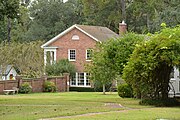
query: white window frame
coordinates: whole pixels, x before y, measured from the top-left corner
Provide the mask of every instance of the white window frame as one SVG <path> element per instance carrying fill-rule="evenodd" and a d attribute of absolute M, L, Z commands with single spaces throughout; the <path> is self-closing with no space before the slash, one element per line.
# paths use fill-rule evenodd
<path fill-rule="evenodd" d="M 76 61 L 76 49 L 68 49 L 68 57 L 69 61 Z M 72 59 L 70 58 L 71 54 L 71 50 L 75 50 L 75 59 Z"/>
<path fill-rule="evenodd" d="M 84 73 L 84 83 L 85 84 L 81 85 L 78 84 L 80 79 L 79 80 L 79 75 L 80 73 L 76 72 L 76 75 L 74 76 L 75 82 L 75 84 L 72 84 L 72 81 L 70 81 L 70 86 L 73 87 L 91 87 L 91 85 L 90 79 L 88 79 L 90 81 L 88 81 L 90 84 L 90 85 L 87 85 L 87 76 L 88 73 L 82 72 L 81 73 Z"/>
<path fill-rule="evenodd" d="M 75 34 L 75 35 L 72 36 L 72 40 L 79 40 L 79 36 Z"/>
<path fill-rule="evenodd" d="M 92 61 L 92 56 L 89 60 L 88 56 L 88 52 L 89 50 L 92 51 L 92 49 L 86 49 L 86 61 Z"/>

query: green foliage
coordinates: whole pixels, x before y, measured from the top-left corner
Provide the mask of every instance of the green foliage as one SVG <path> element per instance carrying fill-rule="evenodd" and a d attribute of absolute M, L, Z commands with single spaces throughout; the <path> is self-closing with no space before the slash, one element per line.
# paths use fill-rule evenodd
<path fill-rule="evenodd" d="M 55 83 L 50 81 L 45 81 L 44 86 L 43 84 L 44 90 L 44 92 L 56 92 L 57 90 Z"/>
<path fill-rule="evenodd" d="M 177 100 L 173 98 L 170 98 L 165 100 L 157 99 L 145 99 L 140 101 L 140 104 L 143 105 L 152 105 L 158 107 L 172 107 L 179 106 L 180 104 L 180 102 Z"/>
<path fill-rule="evenodd" d="M 101 0 L 79 0 L 82 2 L 83 6 L 83 12 L 85 16 L 85 23 L 91 25 L 93 25 L 106 26 L 114 31 L 118 32 L 118 25 L 120 21 L 121 19 L 122 21 L 121 10 L 121 5 L 120 1 L 114 0 L 105 0 L 107 1 Z"/>
<path fill-rule="evenodd" d="M 150 0 L 146 1 L 140 0 L 79 0 L 82 1 L 83 7 L 83 12 L 85 16 L 86 24 L 96 25 L 105 26 L 112 29 L 114 31 L 118 32 L 119 23 L 123 20 L 128 24 L 128 29 L 131 31 L 138 33 L 146 33 L 150 32 L 153 33 L 158 30 L 160 30 L 160 24 L 163 22 L 167 23 L 167 26 L 175 26 L 180 23 L 179 19 L 180 9 L 180 1 L 178 0 L 173 0 L 169 1 L 165 0 Z M 125 5 L 125 10 L 123 9 L 122 5 Z"/>
<path fill-rule="evenodd" d="M 70 87 L 70 91 L 85 92 L 94 92 L 94 88 L 90 88 L 78 87 Z"/>
<path fill-rule="evenodd" d="M 102 91 L 103 89 L 103 85 L 100 81 L 96 80 L 93 82 L 94 86 L 94 91 L 99 92 L 104 92 Z M 112 84 L 112 82 L 110 81 L 105 83 L 105 87 L 107 92 L 111 90 L 110 89 Z"/>
<path fill-rule="evenodd" d="M 62 75 L 64 73 L 70 73 L 70 75 L 71 77 L 74 73 L 75 74 L 76 71 L 75 66 L 66 59 L 62 59 L 58 61 L 56 61 L 58 62 L 51 65 L 50 64 L 46 66 L 46 70 L 45 68 L 47 75 L 56 76 Z"/>
<path fill-rule="evenodd" d="M 32 92 L 32 88 L 30 84 L 29 86 L 29 83 L 24 83 L 20 86 L 19 93 L 25 93 L 23 94 L 31 93 Z"/>
<path fill-rule="evenodd" d="M 133 97 L 133 91 L 130 85 L 126 84 L 122 84 L 118 85 L 118 90 L 117 88 L 118 92 L 118 95 L 123 98 L 129 98 Z"/>
<path fill-rule="evenodd" d="M 19 7 L 19 0 L 1 0 L 0 3 L 0 20 L 4 19 L 5 17 L 13 19 L 18 17 Z"/>
<path fill-rule="evenodd" d="M 33 17 L 33 20 L 31 20 L 31 23 L 27 32 L 26 31 L 26 36 L 27 40 L 49 40 L 63 31 L 69 27 L 74 24 L 81 23 L 81 16 L 79 9 L 80 6 L 77 0 L 70 0 L 64 4 L 62 0 L 34 0 L 31 4 L 29 8 L 29 12 L 32 19 Z"/>
<path fill-rule="evenodd" d="M 144 37 L 142 36 L 137 35 L 133 33 L 129 33 L 120 38 L 108 40 L 108 41 L 98 45 L 97 48 L 98 49 L 94 51 L 91 63 L 87 65 L 87 69 L 90 74 L 91 72 L 91 79 L 95 81 L 98 80 L 102 85 L 107 83 L 111 83 L 116 77 L 117 75 L 121 75 L 124 67 L 126 64 L 129 58 L 137 43 L 141 42 L 142 41 Z"/>
<path fill-rule="evenodd" d="M 41 41 L 34 41 L 36 42 L 24 43 L 17 43 L 13 42 L 9 45 L 0 44 L 0 65 L 5 66 L 9 65 L 13 65 L 13 66 L 17 67 L 20 72 L 21 75 L 29 77 L 38 77 L 42 75 L 43 73 L 44 66 L 43 61 L 43 50 L 39 47 L 44 43 Z"/>
<path fill-rule="evenodd" d="M 148 41 L 145 41 L 138 45 L 137 46 L 134 51 L 128 63 L 125 67 L 123 71 L 123 78 L 126 82 L 132 86 L 134 91 L 136 95 L 142 98 L 161 99 L 167 99 L 169 90 L 169 84 L 171 69 L 175 66 L 179 66 L 180 64 L 180 27 L 178 26 L 179 27 L 171 28 L 165 28 L 161 31 L 158 33 L 150 37 Z"/>

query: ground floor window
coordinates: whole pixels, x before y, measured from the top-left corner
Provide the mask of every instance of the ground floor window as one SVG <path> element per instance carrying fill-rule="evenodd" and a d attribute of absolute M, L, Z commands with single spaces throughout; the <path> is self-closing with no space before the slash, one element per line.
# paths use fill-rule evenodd
<path fill-rule="evenodd" d="M 78 73 L 78 85 L 83 86 L 85 81 L 84 82 L 85 75 L 84 77 L 84 73 Z"/>
<path fill-rule="evenodd" d="M 90 86 L 90 74 L 88 73 L 86 73 L 86 85 L 89 86 Z"/>
<path fill-rule="evenodd" d="M 70 85 L 76 87 L 91 87 L 90 80 L 90 74 L 89 73 L 85 73 L 81 72 L 82 73 L 77 73 L 74 75 L 72 77 L 70 81 Z"/>

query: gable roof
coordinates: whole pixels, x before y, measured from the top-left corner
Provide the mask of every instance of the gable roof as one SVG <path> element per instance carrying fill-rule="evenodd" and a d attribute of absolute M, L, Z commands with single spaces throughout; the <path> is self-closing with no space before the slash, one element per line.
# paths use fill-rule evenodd
<path fill-rule="evenodd" d="M 94 40 L 98 42 L 102 42 L 108 39 L 113 38 L 117 38 L 119 35 L 112 31 L 108 28 L 106 27 L 96 26 L 80 25 L 75 24 L 75 25 L 72 26 L 61 33 L 50 40 L 41 46 L 41 48 L 47 47 L 49 45 L 55 41 L 59 39 L 58 38 L 62 37 L 64 35 L 69 32 L 73 29 L 75 28 L 79 30 L 83 33 L 90 37 Z"/>
<path fill-rule="evenodd" d="M 10 70 L 14 67 L 11 65 L 7 65 L 5 69 L 5 71 L 6 72 L 2 73 L 2 68 L 0 66 L 0 75 L 5 75 L 5 76 L 9 74 Z"/>

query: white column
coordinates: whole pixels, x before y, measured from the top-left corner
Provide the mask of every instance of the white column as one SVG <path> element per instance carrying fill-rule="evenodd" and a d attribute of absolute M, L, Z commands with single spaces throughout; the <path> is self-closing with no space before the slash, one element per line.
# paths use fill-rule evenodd
<path fill-rule="evenodd" d="M 76 86 L 78 86 L 78 73 L 76 71 Z"/>
<path fill-rule="evenodd" d="M 47 52 L 44 48 L 44 63 L 45 67 L 47 63 L 47 56 L 46 52 Z"/>
<path fill-rule="evenodd" d="M 50 63 L 52 66 L 53 62 L 53 51 L 50 51 Z"/>
<path fill-rule="evenodd" d="M 54 52 L 54 62 L 56 62 L 56 49 Z"/>
<path fill-rule="evenodd" d="M 86 86 L 86 73 L 84 73 L 84 86 Z"/>

